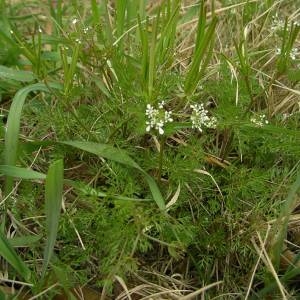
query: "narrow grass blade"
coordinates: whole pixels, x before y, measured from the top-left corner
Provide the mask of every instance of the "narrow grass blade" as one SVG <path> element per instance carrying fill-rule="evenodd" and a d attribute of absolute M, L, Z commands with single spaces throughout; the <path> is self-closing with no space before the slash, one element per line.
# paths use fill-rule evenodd
<path fill-rule="evenodd" d="M 23 235 L 25 236 L 14 237 L 10 239 L 9 238 L 9 242 L 12 247 L 17 247 L 15 248 L 22 247 L 32 247 L 32 245 L 38 242 L 42 237 L 41 235 Z"/>
<path fill-rule="evenodd" d="M 19 275 L 27 281 L 29 281 L 31 274 L 29 269 L 27 266 L 23 261 L 17 254 L 13 248 L 10 244 L 8 240 L 3 234 L 0 230 L 0 255 L 17 271 Z"/>
<path fill-rule="evenodd" d="M 171 6 L 171 0 L 166 1 L 166 8 L 163 10 L 167 11 L 163 13 L 163 22 L 162 20 L 163 26 L 161 36 L 157 44 L 156 50 L 156 54 L 159 59 L 159 64 L 165 64 L 170 58 L 174 59 L 173 53 L 175 52 L 174 48 L 176 36 L 176 30 L 178 21 L 180 5 L 180 0 L 173 1 Z"/>
<path fill-rule="evenodd" d="M 62 200 L 63 186 L 63 160 L 58 160 L 51 164 L 48 171 L 46 179 L 45 190 L 45 204 L 46 226 L 46 231 L 47 239 L 44 251 L 44 261 L 42 271 L 42 276 L 44 276 L 46 272 L 49 263 L 52 255 L 57 235 Z"/>
<path fill-rule="evenodd" d="M 148 72 L 149 70 L 148 77 L 148 90 L 149 100 L 150 98 L 151 100 L 153 91 L 156 74 L 156 57 L 155 52 L 157 41 L 157 37 L 159 28 L 160 16 L 160 9 L 159 7 L 155 20 L 153 20 L 152 28 L 152 32 L 150 48 L 149 55 L 149 61 Z"/>
<path fill-rule="evenodd" d="M 24 179 L 45 179 L 46 177 L 46 175 L 42 173 L 37 172 L 30 169 L 26 169 L 24 168 L 6 165 L 0 165 L 0 176 L 3 175 Z"/>
<path fill-rule="evenodd" d="M 90 142 L 78 141 L 67 141 L 62 143 L 82 150 L 93 154 L 98 155 L 107 159 L 115 161 L 120 163 L 137 169 L 142 170 L 138 164 L 123 150 L 114 147 L 110 145 Z"/>
<path fill-rule="evenodd" d="M 154 200 L 160 209 L 163 210 L 166 208 L 164 200 L 158 187 L 154 179 L 137 164 L 124 150 L 118 149 L 112 146 L 104 144 L 99 144 L 90 142 L 74 141 L 68 141 L 60 143 L 71 146 L 82 150 L 102 157 L 111 160 L 139 170 L 144 176 L 148 184 L 152 194 Z"/>
<path fill-rule="evenodd" d="M 300 171 L 294 183 L 291 188 L 288 195 L 284 205 L 279 216 L 275 225 L 274 226 L 274 237 L 272 243 L 272 247 L 270 247 L 270 255 L 275 268 L 278 272 L 279 269 L 280 259 L 283 249 L 284 245 L 284 239 L 286 238 L 288 226 L 289 219 L 299 200 L 300 199 L 296 197 L 299 192 L 300 188 Z"/>
<path fill-rule="evenodd" d="M 83 186 L 82 184 L 72 180 L 66 179 L 65 178 L 64 183 L 65 184 L 74 188 L 75 190 L 80 191 L 80 193 L 88 196 L 97 195 L 97 197 L 102 198 L 107 198 L 112 199 L 118 201 L 118 200 L 123 201 L 145 202 L 153 201 L 152 200 L 152 198 L 143 198 L 145 199 L 128 197 L 120 195 L 111 195 L 111 194 L 100 191 L 97 189 L 91 188 L 90 186 L 86 185 Z"/>
<path fill-rule="evenodd" d="M 49 84 L 49 87 L 48 86 L 42 83 L 36 83 L 38 84 L 33 84 L 26 87 L 17 92 L 12 101 L 8 116 L 7 125 L 7 130 L 5 136 L 4 161 L 4 165 L 15 165 L 17 156 L 18 146 L 18 142 L 20 127 L 20 122 L 23 106 L 27 97 L 30 92 L 37 91 L 42 91 L 49 92 L 49 88 L 59 88 L 58 84 Z M 12 178 L 7 176 L 5 186 L 5 194 L 7 195 L 10 191 L 12 187 Z"/>
<path fill-rule="evenodd" d="M 218 19 L 214 16 L 211 21 L 206 30 L 206 22 L 207 18 L 206 14 L 204 1 L 200 1 L 200 11 L 197 28 L 197 34 L 195 46 L 195 49 L 191 63 L 185 79 L 185 92 L 189 95 L 193 93 L 197 86 L 208 64 L 211 57 L 214 43 L 214 37 L 217 20 Z"/>
<path fill-rule="evenodd" d="M 110 21 L 110 16 L 108 8 L 108 0 L 102 0 L 100 4 L 100 9 L 101 7 L 104 18 L 103 31 L 104 33 L 105 31 L 105 36 L 106 40 L 110 46 L 113 42 L 113 30 L 112 25 Z"/>
<path fill-rule="evenodd" d="M 0 65 L 0 78 L 2 78 L 14 80 L 22 82 L 28 82 L 32 81 L 36 79 L 34 74 L 32 72 L 28 71 L 17 70 L 13 69 Z"/>
<path fill-rule="evenodd" d="M 97 0 L 91 0 L 91 5 L 92 21 L 94 28 L 96 28 L 100 27 L 101 23 L 101 19 L 99 5 L 97 4 Z M 97 37 L 99 41 L 103 41 L 104 43 L 105 39 L 104 35 L 102 31 L 103 30 L 96 30 L 97 34 Z"/>
<path fill-rule="evenodd" d="M 65 67 L 65 76 L 64 87 L 65 92 L 66 96 L 70 91 L 73 84 L 74 76 L 76 69 L 79 56 L 80 48 L 80 43 L 78 43 L 75 48 L 72 55 L 70 62 L 67 59 L 67 64 Z"/>
<path fill-rule="evenodd" d="M 116 23 L 117 37 L 119 37 L 123 34 L 125 26 L 125 20 L 126 14 L 127 2 L 128 1 L 118 0 L 116 2 Z"/>
<path fill-rule="evenodd" d="M 141 76 L 144 89 L 146 89 L 147 83 L 149 63 L 149 56 L 148 58 L 149 46 L 148 36 L 146 30 L 146 29 L 144 29 L 139 16 L 138 17 L 138 26 L 140 38 L 141 48 L 142 53 L 141 62 Z M 147 29 L 148 23 L 148 22 L 146 22 L 146 27 Z"/>

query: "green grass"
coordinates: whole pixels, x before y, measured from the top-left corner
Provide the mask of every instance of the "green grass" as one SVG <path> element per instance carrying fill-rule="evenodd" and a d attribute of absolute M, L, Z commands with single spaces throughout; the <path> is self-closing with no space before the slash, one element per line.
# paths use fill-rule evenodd
<path fill-rule="evenodd" d="M 299 208 L 300 34 L 300 15 L 296 2 L 291 0 L 235 1 L 144 0 L 86 1 L 29 1 L 21 2 L 0 0 L 0 183 L 1 227 L 0 238 L 0 298 L 7 299 L 26 297 L 30 299 L 51 299 L 60 294 L 71 300 L 82 292 L 85 299 L 150 299 L 290 299 L 299 296 Z"/>

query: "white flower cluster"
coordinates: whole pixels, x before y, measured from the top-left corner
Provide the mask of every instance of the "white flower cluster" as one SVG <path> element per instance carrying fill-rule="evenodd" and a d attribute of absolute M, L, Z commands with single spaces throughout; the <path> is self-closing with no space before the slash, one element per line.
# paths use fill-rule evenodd
<path fill-rule="evenodd" d="M 277 14 L 274 18 L 273 16 L 273 19 L 271 27 L 271 31 L 275 32 L 281 30 L 285 29 L 284 28 L 285 22 L 281 19 L 278 18 L 278 16 Z"/>
<path fill-rule="evenodd" d="M 300 53 L 298 48 L 292 48 L 289 54 L 289 55 L 292 60 L 296 60 L 297 57 Z M 279 55 L 281 54 L 281 49 L 279 48 L 276 49 L 276 54 Z"/>
<path fill-rule="evenodd" d="M 83 33 L 86 34 L 92 29 L 90 26 L 85 27 L 83 29 Z M 75 25 L 80 22 L 79 19 L 75 18 L 74 18 L 71 23 L 73 26 L 77 26 Z"/>
<path fill-rule="evenodd" d="M 163 101 L 158 104 L 158 109 L 153 107 L 151 104 L 147 104 L 146 111 L 145 113 L 148 119 L 146 122 L 146 130 L 148 133 L 152 129 L 158 130 L 159 134 L 162 135 L 164 134 L 164 126 L 166 123 L 173 122 L 172 113 L 172 111 L 168 111 L 164 110 L 164 106 L 165 102 Z"/>
<path fill-rule="evenodd" d="M 299 111 L 295 111 L 290 113 L 283 113 L 282 118 L 283 121 L 285 121 L 291 117 L 300 113 L 300 105 L 300 101 L 298 102 L 299 110 Z"/>
<path fill-rule="evenodd" d="M 284 27 L 284 21 L 280 19 L 277 18 L 279 17 L 274 17 L 273 20 L 271 27 L 271 30 L 274 32 L 280 30 L 282 30 Z"/>
<path fill-rule="evenodd" d="M 283 30 L 285 26 L 285 21 L 279 18 L 277 14 L 273 18 L 273 22 L 272 20 L 271 28 L 270 28 L 272 32 L 277 32 Z M 294 20 L 287 23 L 287 27 L 289 30 L 293 23 L 294 26 L 300 26 L 300 23 L 298 21 L 294 21 Z"/>
<path fill-rule="evenodd" d="M 192 123 L 192 127 L 193 129 L 197 129 L 201 132 L 203 131 L 202 128 L 204 126 L 208 128 L 216 128 L 217 123 L 217 119 L 214 117 L 209 117 L 208 115 L 208 111 L 205 109 L 203 104 L 195 104 L 189 106 L 193 109 L 190 119 Z"/>
<path fill-rule="evenodd" d="M 89 26 L 85 27 L 83 29 L 84 34 L 87 34 L 91 29 L 91 27 Z"/>
<path fill-rule="evenodd" d="M 266 119 L 266 115 L 264 114 L 260 115 L 256 116 L 258 117 L 254 117 L 254 116 L 250 118 L 250 121 L 258 127 L 263 127 L 263 126 L 268 124 L 270 122 Z"/>

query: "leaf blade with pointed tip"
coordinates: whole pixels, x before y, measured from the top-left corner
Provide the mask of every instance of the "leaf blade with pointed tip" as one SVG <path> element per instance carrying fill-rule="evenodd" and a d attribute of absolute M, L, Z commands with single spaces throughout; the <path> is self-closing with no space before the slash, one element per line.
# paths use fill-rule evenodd
<path fill-rule="evenodd" d="M 10 243 L 12 247 L 17 247 L 15 248 L 22 247 L 30 247 L 41 239 L 43 237 L 40 235 L 23 235 L 25 236 L 20 236 L 11 238 L 9 239 L 9 243 Z"/>
<path fill-rule="evenodd" d="M 0 78 L 8 79 L 17 81 L 22 82 L 30 82 L 35 80 L 36 78 L 34 74 L 32 72 L 28 71 L 18 70 L 6 67 L 2 65 L 0 65 Z"/>
<path fill-rule="evenodd" d="M 30 270 L 24 262 L 17 254 L 11 245 L 8 240 L 3 234 L 0 230 L 0 255 L 17 271 L 19 275 L 27 281 L 29 281 L 31 274 Z"/>
<path fill-rule="evenodd" d="M 54 88 L 60 88 L 58 84 L 51 84 L 47 85 L 42 83 L 36 83 L 23 88 L 17 92 L 13 99 L 9 112 L 8 117 L 7 124 L 7 128 L 5 136 L 4 159 L 4 164 L 14 166 L 16 162 L 17 157 L 18 143 L 20 127 L 20 122 L 23 106 L 27 97 L 30 92 L 36 91 L 40 91 L 49 92 L 49 87 Z M 5 183 L 5 195 L 9 194 L 12 188 L 12 178 L 8 176 Z"/>
<path fill-rule="evenodd" d="M 63 187 L 63 160 L 58 160 L 51 164 L 47 173 L 45 187 L 45 204 L 46 226 L 46 232 L 47 238 L 45 247 L 44 252 L 44 261 L 42 271 L 42 276 L 44 276 L 53 253 L 57 235 L 60 215 L 62 199 Z"/>
<path fill-rule="evenodd" d="M 82 150 L 102 157 L 110 160 L 115 161 L 138 170 L 143 174 L 147 182 L 151 192 L 154 200 L 158 206 L 161 210 L 165 210 L 166 206 L 165 207 L 165 202 L 157 185 L 154 179 L 135 162 L 125 151 L 106 144 L 100 144 L 91 142 L 77 141 L 66 141 L 60 143 L 63 144 L 68 145 Z"/>
<path fill-rule="evenodd" d="M 45 179 L 46 177 L 46 175 L 42 173 L 34 171 L 34 170 L 18 167 L 7 165 L 0 165 L 0 177 L 1 175 L 2 174 L 7 176 L 14 177 L 24 179 Z"/>

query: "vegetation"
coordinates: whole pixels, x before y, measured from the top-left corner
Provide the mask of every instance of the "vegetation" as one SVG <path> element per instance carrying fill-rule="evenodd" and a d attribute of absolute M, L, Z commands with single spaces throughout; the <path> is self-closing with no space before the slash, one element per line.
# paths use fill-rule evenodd
<path fill-rule="evenodd" d="M 73 299 L 296 299 L 299 295 L 299 249 L 300 123 L 300 11 L 296 0 L 232 0 L 208 1 L 168 0 L 38 1 L 12 2 L 0 0 L 0 97 L 1 109 L 0 152 L 1 211 L 0 248 L 0 299 L 54 299 L 58 296 Z"/>

